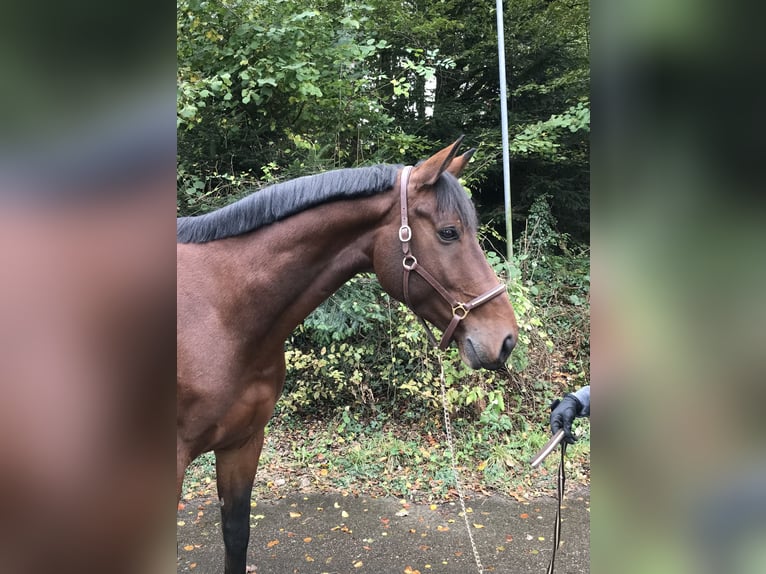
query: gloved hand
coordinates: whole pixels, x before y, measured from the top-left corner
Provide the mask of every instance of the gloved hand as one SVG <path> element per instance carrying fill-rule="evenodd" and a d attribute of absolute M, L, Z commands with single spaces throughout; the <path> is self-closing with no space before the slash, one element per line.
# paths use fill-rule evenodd
<path fill-rule="evenodd" d="M 573 444 L 577 441 L 572 432 L 572 421 L 579 415 L 583 408 L 582 403 L 571 393 L 564 396 L 562 400 L 556 399 L 551 405 L 551 410 L 550 421 L 552 433 L 555 435 L 559 430 L 563 428 L 565 433 L 564 440 L 569 444 Z"/>

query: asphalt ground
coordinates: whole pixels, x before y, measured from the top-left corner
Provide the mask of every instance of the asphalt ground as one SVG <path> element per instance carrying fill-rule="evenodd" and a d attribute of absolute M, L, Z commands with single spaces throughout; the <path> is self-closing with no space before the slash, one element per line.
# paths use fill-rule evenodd
<path fill-rule="evenodd" d="M 251 511 L 251 530 L 248 562 L 257 574 L 342 574 L 363 573 L 386 574 L 469 574 L 477 570 L 459 503 L 415 504 L 399 499 L 321 493 L 290 496 L 274 500 L 253 501 Z M 485 497 L 474 496 L 467 502 L 469 522 L 485 572 L 504 573 L 545 573 L 550 556 L 556 507 L 555 499 L 544 497 L 525 502 L 497 495 Z M 177 573 L 222 573 L 224 553 L 218 500 L 214 497 L 185 500 L 177 515 Z M 562 513 L 562 542 L 557 555 L 555 573 L 560 574 L 581 574 L 589 572 L 590 498 L 587 488 L 578 488 L 573 492 L 567 492 Z"/>

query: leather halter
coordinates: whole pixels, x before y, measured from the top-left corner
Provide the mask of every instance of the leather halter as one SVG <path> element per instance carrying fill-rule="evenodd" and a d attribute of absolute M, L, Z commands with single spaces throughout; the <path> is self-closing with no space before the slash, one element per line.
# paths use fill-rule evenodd
<path fill-rule="evenodd" d="M 448 326 L 443 333 L 441 340 L 438 344 L 439 350 L 444 350 L 449 346 L 456 328 L 471 310 L 506 292 L 506 285 L 501 283 L 479 296 L 465 303 L 459 301 L 450 295 L 448 291 L 427 271 L 420 265 L 410 249 L 410 242 L 412 238 L 412 231 L 408 224 L 407 189 L 410 174 L 413 168 L 412 166 L 405 166 L 402 171 L 400 182 L 400 194 L 401 226 L 399 232 L 399 238 L 404 256 L 402 262 L 404 270 L 403 279 L 403 291 L 405 303 L 414 313 L 409 297 L 409 280 L 411 271 L 419 274 L 450 306 L 452 310 L 452 318 Z M 436 339 L 425 321 L 418 316 L 425 328 L 432 343 L 436 346 Z"/>

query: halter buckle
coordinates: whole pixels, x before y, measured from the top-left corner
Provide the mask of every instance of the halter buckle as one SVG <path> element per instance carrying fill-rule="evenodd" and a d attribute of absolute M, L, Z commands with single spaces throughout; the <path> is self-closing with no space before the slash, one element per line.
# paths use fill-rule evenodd
<path fill-rule="evenodd" d="M 402 263 L 405 270 L 412 271 L 417 265 L 417 258 L 413 255 L 409 254 L 404 257 Z"/>
<path fill-rule="evenodd" d="M 461 320 L 465 318 L 469 312 L 469 309 L 465 307 L 463 303 L 459 303 L 452 307 L 452 312 L 454 317 L 456 317 Z"/>
<path fill-rule="evenodd" d="M 412 232 L 411 228 L 407 225 L 402 225 L 399 230 L 399 238 L 400 242 L 405 243 L 410 241 L 412 236 Z"/>

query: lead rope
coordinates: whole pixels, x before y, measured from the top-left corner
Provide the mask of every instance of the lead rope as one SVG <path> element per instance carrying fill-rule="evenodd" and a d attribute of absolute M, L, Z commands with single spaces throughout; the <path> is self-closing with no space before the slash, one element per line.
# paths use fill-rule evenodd
<path fill-rule="evenodd" d="M 565 457 L 567 442 L 561 441 L 560 458 L 558 469 L 557 484 L 557 508 L 554 526 L 553 545 L 550 562 L 547 569 L 546 574 L 553 574 L 555 558 L 557 550 L 560 544 L 561 528 L 561 510 L 563 497 L 565 486 L 565 474 L 564 469 Z"/>
<path fill-rule="evenodd" d="M 484 570 L 480 558 L 477 547 L 474 540 L 467 515 L 463 490 L 459 475 L 453 443 L 452 430 L 447 400 L 444 370 L 441 353 L 436 353 L 440 369 L 440 380 L 444 420 L 447 443 L 451 459 L 451 465 L 461 508 L 466 528 L 469 538 L 478 573 L 483 574 Z"/>
<path fill-rule="evenodd" d="M 557 474 L 557 508 L 554 527 L 552 552 L 550 562 L 547 569 L 546 574 L 553 574 L 554 564 L 557 550 L 560 544 L 561 528 L 561 512 L 563 497 L 565 489 L 565 456 L 567 443 L 563 440 L 565 436 L 565 431 L 561 428 L 535 456 L 530 462 L 531 467 L 534 468 L 540 464 L 560 443 L 560 459 Z"/>
<path fill-rule="evenodd" d="M 453 474 L 466 529 L 470 542 L 478 573 L 484 574 L 484 570 L 468 519 L 462 485 L 459 474 L 454 448 L 451 423 L 446 393 L 445 377 L 441 353 L 436 353 L 440 371 L 440 383 L 445 431 Z M 565 459 L 567 443 L 563 439 L 564 431 L 560 430 L 530 463 L 535 468 L 560 442 L 560 459 L 557 474 L 557 507 L 554 528 L 552 553 L 546 574 L 553 574 L 556 555 L 560 542 L 562 521 L 561 516 L 562 502 L 565 489 Z"/>
<path fill-rule="evenodd" d="M 552 555 L 545 574 L 553 574 L 557 550 L 560 544 L 562 519 L 561 515 L 562 503 L 565 490 L 565 459 L 567 442 L 563 441 L 564 431 L 560 430 L 536 456 L 531 462 L 532 467 L 539 465 L 553 450 L 560 442 L 560 458 L 557 473 L 557 507 L 554 526 Z M 466 528 L 469 538 L 478 573 L 484 574 L 483 568 L 467 515 L 462 485 L 460 480 L 454 448 L 451 423 L 446 393 L 445 376 L 441 354 L 437 353 L 437 357 L 440 369 L 440 383 L 445 431 L 451 462 L 452 470 Z"/>

